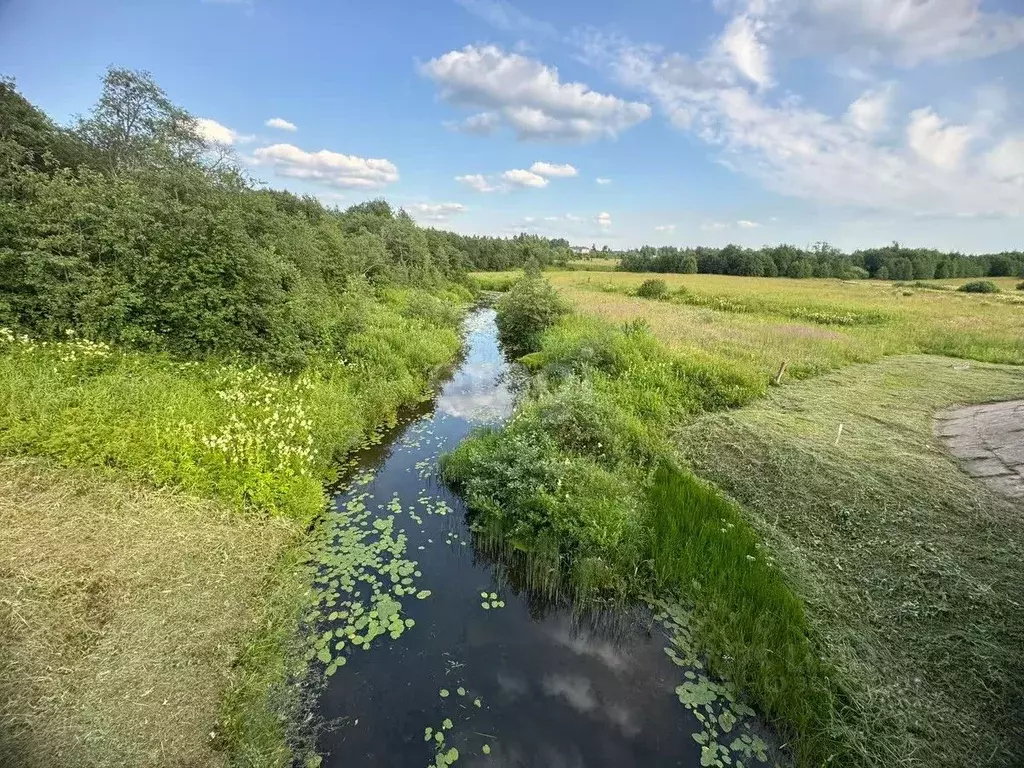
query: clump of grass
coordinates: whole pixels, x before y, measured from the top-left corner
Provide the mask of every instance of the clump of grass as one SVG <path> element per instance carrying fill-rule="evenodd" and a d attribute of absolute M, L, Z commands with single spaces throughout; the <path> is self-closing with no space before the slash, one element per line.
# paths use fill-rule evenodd
<path fill-rule="evenodd" d="M 965 283 L 958 288 L 958 291 L 965 293 L 996 293 L 1000 290 L 993 282 L 985 280 L 978 280 Z"/>
<path fill-rule="evenodd" d="M 658 300 L 666 298 L 668 294 L 668 287 L 665 281 L 661 279 L 647 279 L 636 289 L 636 295 L 641 298 L 654 299 Z"/>

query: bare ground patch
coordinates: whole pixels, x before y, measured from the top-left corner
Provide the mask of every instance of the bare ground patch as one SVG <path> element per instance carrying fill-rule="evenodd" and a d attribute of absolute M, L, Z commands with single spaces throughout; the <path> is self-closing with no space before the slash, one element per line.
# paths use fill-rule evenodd
<path fill-rule="evenodd" d="M 253 626 L 262 580 L 295 530 L 286 523 L 234 516 L 218 504 L 127 483 L 91 472 L 51 469 L 37 462 L 4 460 L 0 468 L 0 766 L 212 766 L 224 763 L 210 736 L 243 634 Z"/>

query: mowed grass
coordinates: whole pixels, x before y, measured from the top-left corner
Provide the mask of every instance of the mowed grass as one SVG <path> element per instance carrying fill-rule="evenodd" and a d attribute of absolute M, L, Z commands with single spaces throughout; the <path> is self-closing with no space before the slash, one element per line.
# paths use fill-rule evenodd
<path fill-rule="evenodd" d="M 1024 364 L 1024 293 L 1007 290 L 1000 294 L 976 295 L 875 281 L 800 280 L 702 275 L 661 275 L 622 273 L 549 272 L 547 276 L 578 311 L 619 323 L 645 319 L 654 334 L 671 348 L 687 355 L 729 363 L 739 372 L 767 383 L 786 361 L 788 378 L 809 378 L 853 363 L 873 361 L 887 355 L 920 353 L 946 355 L 999 363 Z M 645 279 L 665 279 L 671 294 L 664 302 L 631 296 Z M 475 275 L 485 286 L 488 280 L 507 281 L 509 274 Z M 1011 289 L 1018 281 L 1008 278 L 995 280 Z"/>
<path fill-rule="evenodd" d="M 94 470 L 51 469 L 37 460 L 7 459 L 0 461 L 0 663 L 0 766 L 216 766 L 226 764 L 223 734 L 217 724 L 222 698 L 233 684 L 231 665 L 243 640 L 263 616 L 265 578 L 273 571 L 281 549 L 303 532 L 286 520 L 263 521 L 234 514 L 224 505 L 118 480 Z"/>
<path fill-rule="evenodd" d="M 933 436 L 933 413 L 947 405 L 1024 397 L 1024 369 L 973 363 L 967 366 L 947 358 L 912 356 L 863 365 L 772 391 L 766 398 L 735 411 L 705 416 L 674 434 L 678 451 L 695 471 L 732 495 L 777 559 L 790 584 L 805 603 L 807 619 L 826 662 L 841 670 L 858 721 L 871 727 L 847 735 L 861 740 L 857 750 L 880 766 L 1017 765 L 1024 736 L 1019 719 L 1024 709 L 1024 511 L 967 476 Z"/>

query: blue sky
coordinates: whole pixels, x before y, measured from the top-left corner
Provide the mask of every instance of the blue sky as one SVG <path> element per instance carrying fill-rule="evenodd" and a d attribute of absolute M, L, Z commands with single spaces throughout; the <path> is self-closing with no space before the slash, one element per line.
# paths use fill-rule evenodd
<path fill-rule="evenodd" d="M 466 232 L 504 235 L 527 231 L 616 247 L 650 244 L 805 243 L 823 239 L 848 249 L 892 241 L 972 252 L 1024 248 L 1024 11 L 1017 0 L 647 0 L 622 2 L 464 0 L 345 2 L 254 0 L 150 0 L 144 3 L 0 0 L 0 73 L 16 77 L 21 92 L 61 122 L 89 109 L 108 64 L 149 70 L 173 99 L 194 114 L 210 137 L 230 144 L 242 164 L 267 185 L 313 194 L 341 207 L 382 195 L 424 223 Z"/>

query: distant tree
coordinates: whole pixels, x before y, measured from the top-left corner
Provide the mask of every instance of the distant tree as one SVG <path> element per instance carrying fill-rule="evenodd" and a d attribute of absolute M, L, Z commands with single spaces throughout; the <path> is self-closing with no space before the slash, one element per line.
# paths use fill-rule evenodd
<path fill-rule="evenodd" d="M 882 280 L 886 280 L 890 279 L 889 270 L 887 266 L 883 265 L 877 269 L 874 275 L 876 279 Z"/>
<path fill-rule="evenodd" d="M 814 268 L 812 263 L 806 259 L 799 259 L 790 263 L 786 276 L 792 278 L 809 278 L 813 276 Z"/>
<path fill-rule="evenodd" d="M 681 273 L 688 274 L 693 274 L 698 272 L 698 264 L 696 255 L 692 253 L 688 253 L 683 259 L 680 270 Z"/>

